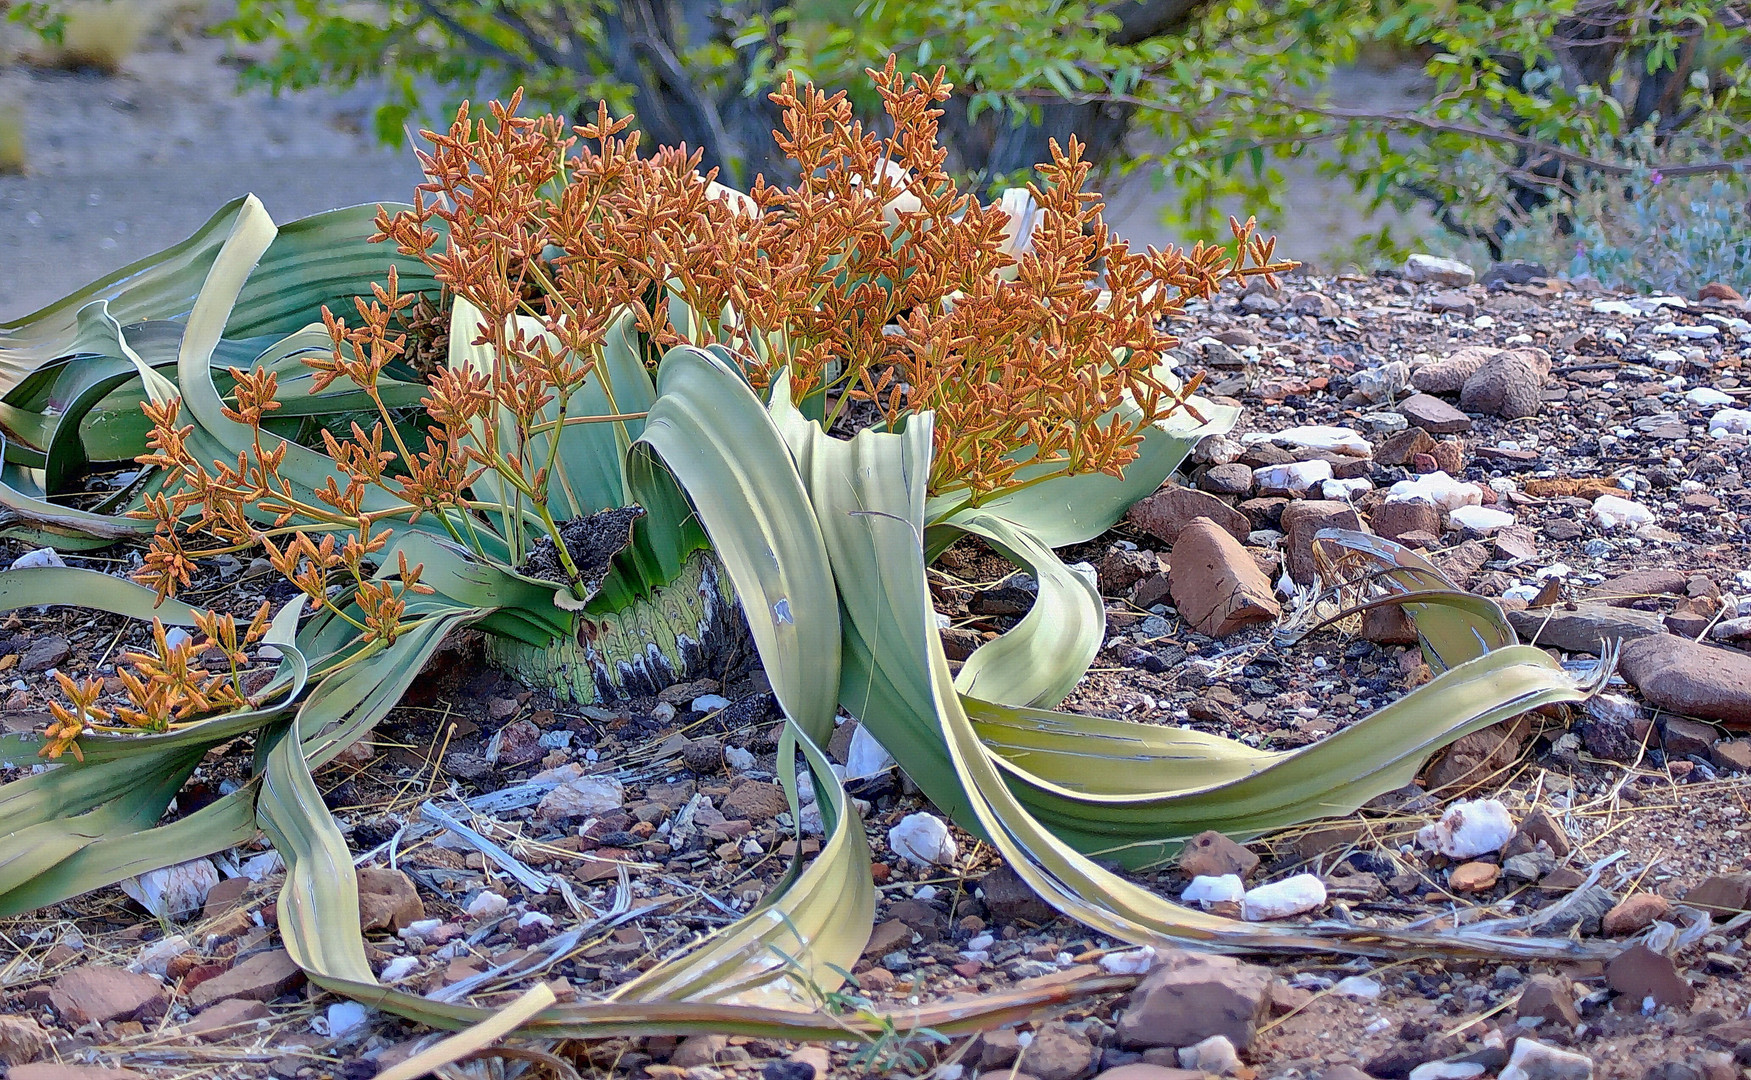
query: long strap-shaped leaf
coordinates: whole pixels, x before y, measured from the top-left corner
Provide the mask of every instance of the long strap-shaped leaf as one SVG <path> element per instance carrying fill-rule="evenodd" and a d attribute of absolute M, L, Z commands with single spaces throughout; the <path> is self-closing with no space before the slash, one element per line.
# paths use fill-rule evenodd
<path fill-rule="evenodd" d="M 846 703 L 942 807 L 963 807 L 961 821 L 980 829 L 1040 896 L 1084 924 L 1124 940 L 1192 939 L 1216 947 L 1282 950 L 1337 949 L 1371 952 L 1429 942 L 1404 936 L 1388 947 L 1377 932 L 1360 941 L 1354 928 L 1324 927 L 1315 932 L 1279 931 L 1182 908 L 1100 867 L 1047 826 L 1075 827 L 1092 811 L 1113 810 L 1088 831 L 1132 821 L 1131 828 L 1173 836 L 1173 823 L 1150 820 L 1150 811 L 1181 805 L 1195 814 L 1200 796 L 1209 802 L 1203 812 L 1282 812 L 1301 820 L 1337 810 L 1360 789 L 1375 793 L 1396 784 L 1433 748 L 1465 731 L 1546 701 L 1578 697 L 1583 692 L 1549 662 L 1534 663 L 1530 652 L 1482 659 L 1471 671 L 1454 671 L 1447 687 L 1464 680 L 1484 688 L 1469 707 L 1448 690 L 1425 696 L 1459 712 L 1456 718 L 1443 710 L 1437 723 L 1414 704 L 1388 713 L 1373 734 L 1395 736 L 1376 747 L 1364 735 L 1316 756 L 1284 755 L 1258 774 L 1281 768 L 1282 776 L 1238 780 L 1236 789 L 1203 788 L 1216 743 L 1183 747 L 1197 752 L 1155 762 L 1180 774 L 1180 781 L 1144 798 L 1091 796 L 1040 780 L 1006 764 L 982 742 L 952 686 L 924 580 L 922 490 L 929 443 L 928 417 L 897 435 L 866 431 L 845 443 L 829 440 L 791 410 L 781 393 L 773 398 L 774 422 L 790 441 L 808 485 L 841 589 L 847 640 Z M 1493 940 L 1462 942 L 1464 948 L 1546 953 L 1571 951 L 1564 944 Z M 1051 716 L 1065 735 L 1086 718 L 1034 712 L 1034 717 Z M 1286 798 L 1271 791 L 1282 783 L 1301 796 L 1301 806 L 1282 811 Z M 1125 768 L 1136 768 L 1144 738 L 1127 745 Z M 1320 801 L 1332 789 L 1338 794 L 1329 808 Z M 1341 764 L 1346 769 L 1335 781 L 1329 770 Z M 1127 730 L 1108 721 L 1109 736 Z M 1058 809 L 1058 820 L 1037 811 Z M 1077 757 L 1080 767 L 1099 759 Z"/>
<path fill-rule="evenodd" d="M 867 851 L 862 850 L 861 829 L 818 748 L 798 739 L 809 760 L 831 833 L 818 865 L 831 886 L 816 894 L 807 888 L 813 865 L 783 899 L 771 899 L 752 915 L 706 943 L 706 965 L 687 957 L 654 970 L 636 984 L 650 994 L 624 994 L 615 1000 L 561 1005 L 542 1011 L 521 1030 L 531 1037 L 603 1037 L 625 1034 L 732 1032 L 772 1038 L 840 1038 L 927 1026 L 948 1034 L 1018 1020 L 1081 995 L 1125 988 L 1134 979 L 1098 978 L 1055 987 L 1031 988 L 969 1001 L 949 1002 L 887 1016 L 835 1016 L 812 1008 L 799 1011 L 793 995 L 759 995 L 781 975 L 818 979 L 825 990 L 838 984 L 827 964 L 850 964 L 832 945 L 835 936 L 848 938 L 855 953 L 868 934 Z M 364 961 L 348 845 L 320 800 L 298 739 L 283 734 L 270 740 L 258 818 L 289 868 L 277 908 L 284 945 L 312 980 L 326 989 L 436 1027 L 465 1028 L 493 1016 L 494 1009 L 435 1001 L 379 985 Z M 379 661 L 397 698 L 418 666 L 384 654 Z M 752 995 L 783 1002 L 784 1007 L 712 1000 L 725 987 L 744 1000 Z M 813 936 L 811 955 L 796 956 L 791 933 Z M 849 866 L 839 860 L 838 849 L 862 856 Z M 809 904 L 806 911 L 797 910 L 797 893 Z"/>
<path fill-rule="evenodd" d="M 1068 696 L 1099 652 L 1105 637 L 1105 606 L 1094 580 L 1066 566 L 1052 549 L 1026 528 L 1004 517 L 984 511 L 966 511 L 954 518 L 955 528 L 984 539 L 1012 561 L 1028 567 L 1039 587 L 1032 607 L 1012 629 L 972 652 L 955 678 L 958 692 L 1007 704 L 1055 706 Z"/>
<path fill-rule="evenodd" d="M 225 332 L 230 338 L 289 333 L 318 319 L 321 305 L 339 308 L 360 291 L 360 281 L 381 279 L 396 264 L 404 292 L 435 290 L 437 285 L 430 269 L 419 259 L 398 254 L 391 246 L 370 244 L 377 207 L 370 204 L 325 212 L 289 223 L 232 311 Z M 0 397 L 31 375 L 40 366 L 70 354 L 80 311 L 93 302 L 107 301 L 111 313 L 120 323 L 183 318 L 189 314 L 215 257 L 252 195 L 228 203 L 186 240 L 125 267 L 36 312 L 0 325 Z M 398 203 L 385 203 L 391 213 L 403 207 Z"/>
<path fill-rule="evenodd" d="M 840 628 L 834 581 L 820 529 L 793 460 L 755 395 L 731 368 L 703 350 L 681 347 L 671 350 L 659 369 L 659 396 L 627 468 L 636 492 L 654 481 L 653 452 L 664 463 L 692 501 L 741 598 L 755 640 L 781 706 L 816 744 L 825 744 L 831 736 L 838 684 Z"/>
<path fill-rule="evenodd" d="M 1343 591 L 1381 592 L 1396 599 L 1415 624 L 1425 657 L 1433 670 L 1441 671 L 1519 641 L 1501 608 L 1490 599 L 1461 591 L 1424 557 L 1398 542 L 1354 530 L 1322 529 L 1315 534 L 1312 550 L 1324 582 Z"/>

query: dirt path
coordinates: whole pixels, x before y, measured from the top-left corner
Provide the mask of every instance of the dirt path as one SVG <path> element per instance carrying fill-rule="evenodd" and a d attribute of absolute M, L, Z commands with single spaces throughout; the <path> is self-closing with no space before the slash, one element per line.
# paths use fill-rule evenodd
<path fill-rule="evenodd" d="M 410 196 L 421 175 L 410 151 L 387 151 L 372 140 L 367 127 L 379 93 L 370 86 L 336 94 L 318 91 L 275 98 L 261 91 L 237 93 L 236 66 L 223 42 L 199 37 L 160 42 L 132 56 L 118 76 L 0 67 L 0 98 L 25 105 L 29 174 L 0 177 L 0 320 L 23 315 L 110 271 L 183 239 L 229 199 L 254 192 L 277 221 L 285 221 L 334 207 Z"/>

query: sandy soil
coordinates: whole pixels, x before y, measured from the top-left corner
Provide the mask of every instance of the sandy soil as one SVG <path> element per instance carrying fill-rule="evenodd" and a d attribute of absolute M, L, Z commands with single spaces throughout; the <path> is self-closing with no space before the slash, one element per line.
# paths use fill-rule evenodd
<path fill-rule="evenodd" d="M 276 98 L 262 91 L 237 92 L 237 57 L 222 41 L 193 36 L 160 40 L 130 57 L 119 76 L 36 70 L 15 65 L 0 68 L 0 99 L 24 103 L 29 174 L 0 177 L 0 320 L 23 316 L 100 276 L 183 239 L 226 202 L 245 193 L 256 193 L 276 220 L 284 221 L 339 206 L 409 197 L 421 177 L 411 151 L 384 149 L 371 138 L 368 124 L 380 91 L 370 86 L 340 93 L 310 92 Z"/>

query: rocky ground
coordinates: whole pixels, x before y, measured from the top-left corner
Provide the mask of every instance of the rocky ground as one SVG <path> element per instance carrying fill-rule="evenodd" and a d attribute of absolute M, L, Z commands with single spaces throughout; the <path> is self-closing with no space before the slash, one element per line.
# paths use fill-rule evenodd
<path fill-rule="evenodd" d="M 1383 616 L 1285 648 L 1272 635 L 1289 587 L 1312 577 L 1311 533 L 1327 525 L 1366 528 L 1423 551 L 1460 585 L 1500 600 L 1522 634 L 1580 673 L 1598 670 L 1602 640 L 1625 641 L 1617 679 L 1583 710 L 1544 710 L 1471 737 L 1434 762 L 1421 780 L 1348 818 L 1304 827 L 1242 847 L 1210 834 L 1140 882 L 1176 898 L 1189 888 L 1225 911 L 1399 926 L 1421 917 L 1529 916 L 1539 932 L 1610 944 L 1609 959 L 1557 965 L 1465 959 L 1221 958 L 1128 949 L 1057 917 L 975 841 L 907 857 L 897 845 L 931 809 L 893 772 L 859 781 L 881 894 L 876 933 L 856 971 L 860 992 L 879 1008 L 1109 970 L 1142 976 L 1132 992 L 1089 999 L 1051 1021 L 940 1044 L 919 1032 L 884 1043 L 880 1057 L 719 1037 L 617 1041 L 568 1051 L 587 1072 L 706 1080 L 867 1074 L 1190 1080 L 1183 1067 L 1242 1078 L 1729 1078 L 1751 1065 L 1744 933 L 1751 886 L 1744 855 L 1751 725 L 1751 583 L 1742 364 L 1751 335 L 1745 304 L 1724 287 L 1701 299 L 1604 297 L 1519 267 L 1496 267 L 1474 284 L 1469 270 L 1416 259 L 1402 273 L 1251 288 L 1199 309 L 1186 328 L 1185 365 L 1245 409 L 1234 434 L 1204 443 L 1181 476 L 1105 537 L 1068 554 L 1096 566 L 1108 604 L 1108 645 L 1067 708 L 1220 732 L 1267 748 L 1307 744 L 1392 701 L 1430 676 L 1401 624 Z M 780 874 L 796 845 L 774 777 L 777 713 L 755 667 L 607 708 L 569 706 L 505 680 L 461 640 L 369 743 L 317 777 L 358 854 L 372 961 L 386 980 L 430 994 L 458 986 L 487 1003 L 539 976 L 564 996 L 600 994 L 747 908 Z M 309 989 L 276 943 L 273 855 L 243 850 L 181 883 L 184 912 L 160 921 L 117 889 L 0 923 L 0 1059 L 15 1080 L 86 1076 L 368 1076 L 408 1053 L 419 1031 Z M 54 608 L 13 614 L 0 627 L 8 728 L 42 724 L 48 669 L 108 675 L 137 630 Z M 1027 609 L 1030 586 L 986 551 L 963 543 L 932 571 L 950 655 L 962 655 Z M 427 803 L 467 820 L 524 867 L 562 879 L 581 905 L 643 909 L 609 932 L 555 949 L 575 915 L 561 890 L 533 894 L 501 863 L 421 813 Z M 241 610 L 281 595 L 270 575 L 241 560 L 216 570 L 200 600 Z M 177 808 L 187 814 L 247 775 L 246 746 L 206 761 Z M 832 746 L 838 760 L 860 751 L 849 721 Z M 483 805 L 467 801 L 509 787 L 527 796 Z M 126 553 L 75 563 L 126 567 Z"/>

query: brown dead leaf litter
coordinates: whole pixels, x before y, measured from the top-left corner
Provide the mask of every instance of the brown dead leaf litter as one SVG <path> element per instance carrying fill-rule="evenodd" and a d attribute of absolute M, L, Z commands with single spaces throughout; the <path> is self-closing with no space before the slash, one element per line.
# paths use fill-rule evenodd
<path fill-rule="evenodd" d="M 1463 740 L 1407 787 L 1348 819 L 1310 824 L 1246 846 L 1205 837 L 1177 864 L 1136 879 L 1176 898 L 1197 873 L 1258 885 L 1312 875 L 1324 897 L 1302 915 L 1380 925 L 1532 915 L 1549 931 L 1622 944 L 1610 963 L 1383 962 L 1317 958 L 1252 963 L 1162 951 L 1153 959 L 1057 918 L 980 844 L 959 833 L 953 861 L 924 867 L 894 853 L 889 830 L 929 806 L 892 770 L 853 781 L 876 855 L 881 904 L 856 991 L 880 1009 L 1095 971 L 1149 972 L 1138 988 L 1029 1025 L 947 1043 L 904 1031 L 869 1052 L 728 1038 L 618 1040 L 556 1047 L 582 1074 L 704 1079 L 868 1074 L 1173 1080 L 1181 1066 L 1244 1078 L 1737 1077 L 1751 1061 L 1745 943 L 1751 742 L 1734 733 L 1751 725 L 1751 576 L 1746 533 L 1746 306 L 1724 289 L 1705 301 L 1597 296 L 1517 267 L 1496 267 L 1479 283 L 1422 265 L 1366 280 L 1300 280 L 1219 298 L 1186 326 L 1185 368 L 1208 371 L 1207 390 L 1245 406 L 1239 429 L 1202 445 L 1185 473 L 1102 539 L 1067 553 L 1090 564 L 1108 598 L 1108 644 L 1067 708 L 1220 732 L 1265 748 L 1294 747 L 1332 733 L 1430 676 L 1399 621 L 1384 615 L 1280 649 L 1267 616 L 1310 571 L 1308 543 L 1319 526 L 1365 527 L 1427 550 L 1454 580 L 1511 608 L 1517 628 L 1579 672 L 1597 666 L 1600 638 L 1626 639 L 1620 679 L 1583 711 L 1530 715 Z M 367 745 L 317 776 L 358 857 L 373 967 L 399 986 L 491 1004 L 543 979 L 563 998 L 601 994 L 750 908 L 776 880 L 798 843 L 774 777 L 779 717 L 763 675 L 746 648 L 711 679 L 599 708 L 558 703 L 488 670 L 467 638 L 455 641 Z M 155 919 L 117 889 L 0 923 L 0 1059 L 15 1077 L 371 1077 L 430 1035 L 307 988 L 276 945 L 276 859 L 261 846 L 216 859 L 222 880 L 179 921 Z M 43 722 L 49 669 L 107 676 L 140 629 L 53 607 L 0 625 L 6 727 Z M 949 655 L 960 658 L 1028 610 L 1034 586 L 985 549 L 963 542 L 931 572 Z M 241 559 L 213 569 L 198 601 L 243 611 L 282 597 L 272 575 Z M 247 776 L 248 746 L 234 744 L 205 761 L 174 811 L 187 814 Z M 1456 801 L 1493 846 L 1445 856 L 1416 837 Z M 836 761 L 871 753 L 846 722 L 831 748 Z M 133 553 L 68 561 L 126 571 Z"/>

